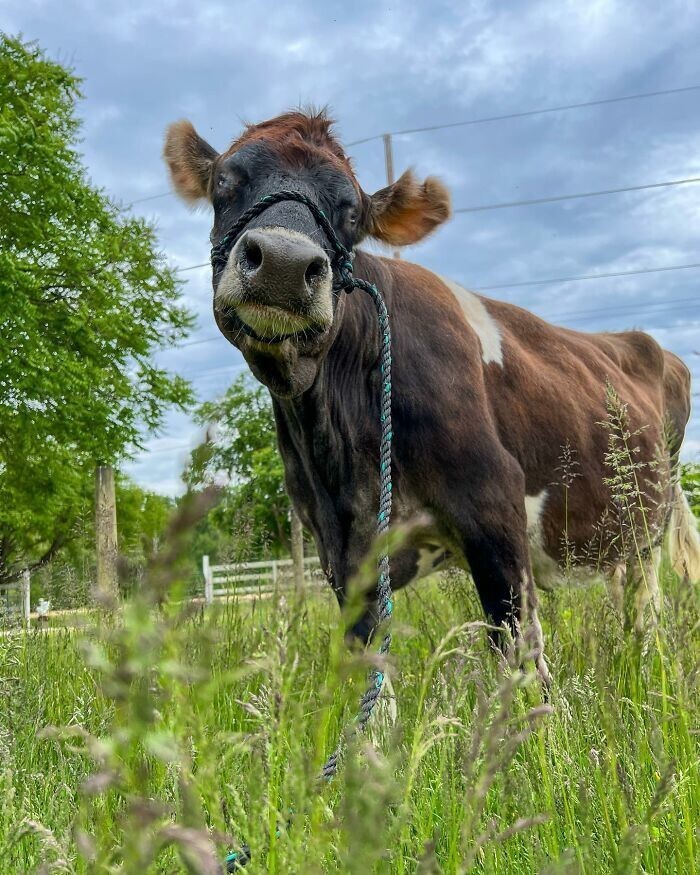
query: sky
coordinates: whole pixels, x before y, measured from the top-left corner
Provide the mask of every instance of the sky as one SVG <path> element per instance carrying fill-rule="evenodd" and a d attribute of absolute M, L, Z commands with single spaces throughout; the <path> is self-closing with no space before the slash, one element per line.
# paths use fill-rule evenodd
<path fill-rule="evenodd" d="M 259 121 L 300 105 L 329 105 L 344 143 L 384 133 L 700 84 L 700 5 L 693 2 L 539 0 L 505 3 L 483 0 L 381 0 L 270 2 L 60 0 L 2 0 L 0 29 L 38 41 L 51 57 L 69 65 L 83 78 L 83 154 L 91 179 L 119 201 L 155 222 L 164 254 L 179 269 L 208 262 L 209 209 L 190 210 L 171 194 L 161 153 L 164 130 L 172 120 L 188 117 L 206 140 L 222 151 L 247 122 Z M 700 388 L 700 268 L 574 282 L 516 286 L 536 280 L 698 263 L 700 183 L 605 196 L 458 214 L 431 238 L 401 254 L 471 288 L 502 286 L 486 293 L 523 306 L 552 321 L 582 330 L 643 329 L 686 360 Z M 396 174 L 411 166 L 421 175 L 438 174 L 449 185 L 456 209 L 700 177 L 700 90 L 393 137 Z M 211 312 L 210 270 L 206 267 L 182 272 L 184 301 L 198 315 L 191 345 L 159 354 L 160 363 L 191 380 L 200 399 L 216 398 L 244 366 L 240 354 L 217 335 Z M 189 415 L 173 412 L 160 435 L 146 437 L 146 448 L 126 469 L 142 486 L 175 495 L 182 490 L 181 468 L 202 434 Z M 385 185 L 382 140 L 377 139 L 349 147 L 361 186 L 370 193 Z M 700 415 L 692 418 L 684 450 L 685 458 L 700 459 Z"/>

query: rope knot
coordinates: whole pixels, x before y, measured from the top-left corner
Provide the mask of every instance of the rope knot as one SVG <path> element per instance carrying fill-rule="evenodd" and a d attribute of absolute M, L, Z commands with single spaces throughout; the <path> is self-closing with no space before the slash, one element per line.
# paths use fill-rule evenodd
<path fill-rule="evenodd" d="M 333 285 L 334 289 L 338 291 L 343 290 L 349 294 L 354 290 L 356 283 L 353 274 L 353 268 L 352 261 L 348 258 L 346 254 L 342 252 L 337 254 L 333 265 L 334 269 L 338 276 L 338 280 Z"/>

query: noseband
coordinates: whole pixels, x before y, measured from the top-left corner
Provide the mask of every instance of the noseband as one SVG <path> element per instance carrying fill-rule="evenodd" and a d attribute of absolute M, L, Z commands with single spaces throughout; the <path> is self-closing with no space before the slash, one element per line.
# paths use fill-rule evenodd
<path fill-rule="evenodd" d="M 282 190 L 262 198 L 243 213 L 229 229 L 219 243 L 211 248 L 211 260 L 214 278 L 218 277 L 226 266 L 231 250 L 249 223 L 275 204 L 287 201 L 295 201 L 307 207 L 326 236 L 331 250 L 330 262 L 333 275 L 333 290 L 336 295 L 343 291 L 349 293 L 363 281 L 356 281 L 352 274 L 352 261 L 355 254 L 343 245 L 325 214 L 313 201 L 301 193 L 289 190 Z M 285 340 L 298 339 L 306 339 L 320 333 L 322 329 L 312 327 L 302 331 L 261 336 L 235 313 L 230 314 L 233 318 L 235 328 L 260 343 L 277 344 Z"/>

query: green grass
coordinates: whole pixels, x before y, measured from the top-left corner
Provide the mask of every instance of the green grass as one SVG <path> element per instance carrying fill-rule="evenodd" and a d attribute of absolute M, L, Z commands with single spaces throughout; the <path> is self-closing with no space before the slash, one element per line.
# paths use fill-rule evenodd
<path fill-rule="evenodd" d="M 183 616 L 180 608 L 159 612 L 135 603 L 118 619 L 76 631 L 0 636 L 0 872 L 137 872 L 211 872 L 231 844 L 246 838 L 254 850 L 249 872 L 452 873 L 607 872 L 692 873 L 700 871 L 699 679 L 700 643 L 697 595 L 668 579 L 662 626 L 642 643 L 624 634 L 599 587 L 542 595 L 541 611 L 555 684 L 547 707 L 537 682 L 523 671 L 505 668 L 486 647 L 477 604 L 467 581 L 422 583 L 398 595 L 391 674 L 398 701 L 398 726 L 379 718 L 370 737 L 351 742 L 344 766 L 332 784 L 317 785 L 316 771 L 353 714 L 365 680 L 366 658 L 348 655 L 341 640 L 337 607 L 327 596 L 312 595 L 302 605 L 284 601 L 227 606 Z"/>

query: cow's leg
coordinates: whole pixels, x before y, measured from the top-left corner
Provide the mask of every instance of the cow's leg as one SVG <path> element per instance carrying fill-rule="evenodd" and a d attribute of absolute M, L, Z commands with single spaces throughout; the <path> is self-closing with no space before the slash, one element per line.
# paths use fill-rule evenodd
<path fill-rule="evenodd" d="M 625 611 L 625 594 L 626 572 L 626 564 L 623 560 L 605 572 L 605 581 L 609 596 L 615 610 L 624 625 Z"/>
<path fill-rule="evenodd" d="M 636 633 L 641 633 L 645 630 L 647 623 L 645 616 L 650 607 L 650 615 L 649 624 L 653 627 L 658 621 L 661 608 L 661 594 L 658 575 L 661 558 L 661 548 L 655 548 L 643 559 L 630 564 L 630 575 L 629 582 L 631 587 L 636 587 L 635 598 L 635 615 L 634 628 Z"/>
<path fill-rule="evenodd" d="M 482 537 L 467 541 L 465 551 L 481 603 L 490 622 L 499 629 L 490 631 L 490 637 L 495 646 L 504 649 L 504 627 L 508 628 L 516 640 L 523 639 L 533 655 L 538 673 L 546 685 L 551 684 L 551 678 L 544 656 L 544 645 L 543 634 L 537 611 L 537 596 L 526 544 L 517 533 L 492 530 L 484 533 Z"/>
<path fill-rule="evenodd" d="M 533 654 L 538 672 L 544 683 L 549 684 L 550 676 L 545 660 L 542 630 L 537 613 L 537 597 L 529 555 L 523 472 L 510 456 L 494 459 L 481 459 L 464 467 L 473 475 L 470 482 L 449 484 L 448 502 L 454 512 L 451 523 L 460 533 L 465 557 L 468 563 L 484 610 L 490 622 L 500 630 L 490 634 L 493 643 L 503 648 L 503 634 L 499 628 L 506 626 L 517 639 L 522 635 L 528 643 Z M 477 482 L 473 472 L 484 472 L 484 476 Z"/>
<path fill-rule="evenodd" d="M 419 550 L 412 547 L 408 547 L 399 550 L 390 557 L 390 569 L 392 589 L 396 591 L 405 587 L 419 576 L 426 571 L 427 560 L 424 554 Z M 352 626 L 349 630 L 350 637 L 358 641 L 364 646 L 370 643 L 378 625 L 377 587 L 377 579 L 375 575 L 371 580 L 362 582 L 365 588 L 364 599 L 364 605 L 361 615 L 354 621 Z M 437 559 L 439 551 L 435 550 L 431 557 L 433 562 Z M 440 557 L 444 555 L 444 547 L 439 552 Z M 368 548 L 360 556 L 363 560 Z"/>

